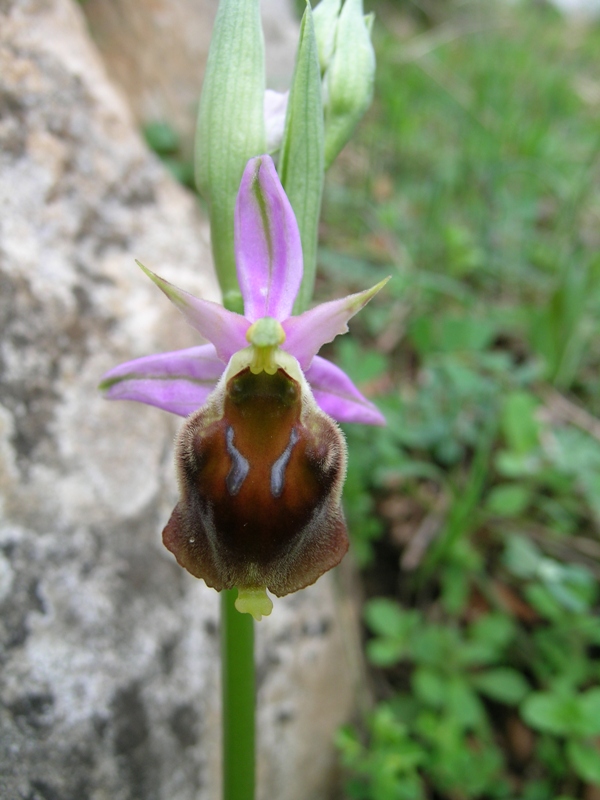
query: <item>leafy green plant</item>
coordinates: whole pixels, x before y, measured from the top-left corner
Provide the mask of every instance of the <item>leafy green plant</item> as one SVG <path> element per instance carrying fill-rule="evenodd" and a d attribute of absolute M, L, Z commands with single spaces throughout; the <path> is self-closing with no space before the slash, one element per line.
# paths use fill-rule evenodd
<path fill-rule="evenodd" d="M 380 705 L 369 719 L 370 747 L 366 747 L 360 740 L 355 730 L 348 726 L 338 732 L 336 743 L 340 751 L 344 765 L 356 775 L 348 782 L 347 789 L 348 795 L 355 800 L 421 800 L 425 797 L 422 782 L 416 769 L 426 760 L 426 752 L 409 734 L 407 727 L 397 719 L 392 710 L 387 705 Z"/>
<path fill-rule="evenodd" d="M 599 600 L 600 556 L 600 347 L 594 334 L 600 309 L 597 221 L 600 143 L 597 126 L 598 102 L 587 89 L 600 80 L 597 64 L 600 30 L 596 24 L 573 31 L 565 20 L 549 8 L 527 4 L 469 6 L 467 15 L 449 4 L 439 12 L 448 25 L 430 29 L 415 17 L 391 12 L 378 35 L 378 100 L 354 146 L 333 170 L 325 190 L 321 267 L 326 279 L 358 286 L 362 276 L 392 262 L 396 268 L 389 301 L 369 308 L 361 321 L 365 335 L 378 337 L 381 353 L 367 353 L 355 341 L 336 353 L 343 366 L 366 391 L 372 390 L 389 423 L 386 432 L 348 431 L 352 451 L 346 507 L 354 547 L 367 569 L 367 651 L 379 692 L 375 713 L 340 743 L 350 777 L 348 796 L 368 799 L 411 796 L 447 800 L 502 798 L 509 800 L 582 800 L 598 783 Z M 393 761 L 408 741 L 417 748 L 414 763 Z M 388 777 L 381 795 L 375 776 L 379 770 Z"/>
<path fill-rule="evenodd" d="M 386 599 L 370 600 L 365 609 L 367 625 L 377 635 L 367 643 L 367 653 L 371 662 L 381 667 L 390 667 L 402 661 L 410 661 L 414 666 L 411 682 L 414 695 L 433 708 L 441 708 L 454 704 L 467 727 L 480 725 L 485 717 L 477 695 L 481 694 L 510 705 L 518 703 L 528 691 L 528 684 L 519 673 L 504 666 L 508 651 L 515 638 L 516 630 L 510 618 L 503 614 L 487 614 L 469 625 L 463 630 L 455 625 L 426 621 L 417 610 L 404 611 L 395 603 Z M 455 702 L 454 694 L 461 699 Z"/>
<path fill-rule="evenodd" d="M 420 763 L 423 776 L 441 791 L 462 792 L 464 797 L 476 797 L 491 792 L 494 797 L 509 796 L 500 789 L 503 758 L 492 737 L 485 699 L 512 707 L 517 705 L 531 688 L 522 674 L 508 665 L 508 652 L 515 639 L 516 629 L 510 618 L 504 614 L 486 615 L 462 629 L 450 621 L 430 622 L 416 609 L 404 610 L 388 598 L 369 601 L 365 609 L 367 624 L 375 635 L 366 645 L 370 662 L 380 667 L 409 666 L 408 691 L 400 692 L 391 705 L 398 724 L 402 723 L 423 751 Z"/>
<path fill-rule="evenodd" d="M 536 730 L 556 736 L 566 741 L 565 751 L 568 760 L 575 773 L 587 782 L 600 785 L 600 750 L 594 739 L 600 735 L 600 688 L 596 687 L 578 694 L 571 689 L 558 685 L 552 691 L 532 693 L 522 707 L 522 714 L 525 721 Z"/>

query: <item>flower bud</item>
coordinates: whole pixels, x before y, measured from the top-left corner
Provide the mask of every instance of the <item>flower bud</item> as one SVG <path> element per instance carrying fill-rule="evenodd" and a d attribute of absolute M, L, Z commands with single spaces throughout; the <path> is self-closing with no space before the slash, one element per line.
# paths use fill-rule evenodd
<path fill-rule="evenodd" d="M 325 73 L 334 51 L 336 30 L 341 6 L 341 0 L 321 0 L 313 12 L 313 17 L 321 72 Z"/>
<path fill-rule="evenodd" d="M 369 106 L 372 98 L 375 72 L 375 56 L 370 37 L 372 18 L 364 18 L 362 0 L 345 0 L 336 28 L 334 52 L 325 75 L 325 165 L 327 169 L 351 136 L 356 125 Z"/>
<path fill-rule="evenodd" d="M 163 542 L 184 568 L 217 590 L 239 587 L 240 609 L 261 615 L 270 613 L 265 587 L 279 597 L 306 587 L 339 562 L 349 546 L 341 504 L 341 494 L 346 468 L 346 445 L 338 426 L 318 408 L 297 362 L 289 357 L 290 368 L 255 373 L 247 366 L 238 371 L 234 360 L 208 402 L 188 419 L 175 446 L 181 497 L 163 533 Z M 249 356 L 240 354 L 241 364 L 248 363 Z"/>

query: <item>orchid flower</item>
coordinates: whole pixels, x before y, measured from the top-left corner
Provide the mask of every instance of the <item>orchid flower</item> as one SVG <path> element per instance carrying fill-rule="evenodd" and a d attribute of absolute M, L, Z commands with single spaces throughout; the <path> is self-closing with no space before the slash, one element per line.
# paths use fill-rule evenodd
<path fill-rule="evenodd" d="M 348 330 L 346 322 L 378 292 L 386 280 L 366 291 L 320 305 L 295 317 L 291 312 L 303 275 L 302 255 L 298 225 L 269 155 L 250 159 L 243 174 L 235 211 L 235 243 L 237 274 L 244 302 L 244 316 L 212 302 L 196 298 L 139 265 L 210 344 L 134 359 L 107 372 L 101 385 L 108 399 L 131 399 L 188 417 L 175 443 L 180 499 L 163 533 L 163 541 L 182 567 L 217 590 L 238 587 L 237 608 L 261 619 L 272 607 L 266 588 L 279 597 L 305 587 L 339 562 L 349 547 L 340 498 L 346 470 L 346 443 L 335 421 L 382 425 L 386 422 L 375 406 L 363 396 L 342 369 L 316 355 L 322 345 Z"/>

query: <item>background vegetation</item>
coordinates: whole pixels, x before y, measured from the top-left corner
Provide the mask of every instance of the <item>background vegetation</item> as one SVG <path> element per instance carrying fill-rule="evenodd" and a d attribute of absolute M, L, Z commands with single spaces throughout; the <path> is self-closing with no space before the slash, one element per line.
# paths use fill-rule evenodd
<path fill-rule="evenodd" d="M 545 800 L 600 797 L 600 625 L 598 614 L 600 562 L 600 337 L 600 25 L 569 22 L 549 7 L 524 3 L 514 6 L 470 2 L 457 8 L 446 5 L 377 5 L 378 74 L 374 109 L 328 178 L 320 258 L 324 292 L 356 289 L 392 271 L 389 289 L 356 319 L 353 338 L 339 341 L 334 357 L 382 406 L 390 424 L 383 430 L 347 426 L 351 463 L 345 496 L 355 552 L 365 574 L 367 647 L 377 704 L 363 726 L 341 730 L 338 743 L 348 771 L 346 797 L 367 800 L 498 798 Z"/>

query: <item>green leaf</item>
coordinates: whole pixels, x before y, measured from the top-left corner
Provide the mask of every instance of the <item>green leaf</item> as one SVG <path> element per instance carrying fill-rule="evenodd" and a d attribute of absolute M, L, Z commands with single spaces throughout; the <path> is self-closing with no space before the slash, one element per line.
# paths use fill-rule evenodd
<path fill-rule="evenodd" d="M 482 351 L 489 345 L 497 332 L 497 324 L 492 320 L 473 316 L 457 315 L 448 313 L 435 318 L 425 315 L 415 318 L 410 326 L 409 334 L 411 339 L 422 355 L 438 352 Z"/>
<path fill-rule="evenodd" d="M 567 743 L 567 756 L 574 770 L 585 782 L 600 786 L 600 749 L 595 742 L 572 740 Z"/>
<path fill-rule="evenodd" d="M 371 631 L 382 636 L 404 638 L 409 629 L 414 625 L 414 613 L 403 611 L 396 602 L 383 598 L 377 598 L 367 602 L 364 611 L 365 620 Z"/>
<path fill-rule="evenodd" d="M 248 160 L 265 152 L 266 144 L 264 109 L 265 76 L 264 49 L 259 0 L 220 0 L 212 36 L 201 95 L 195 141 L 195 167 L 197 188 L 208 204 L 211 230 L 211 242 L 215 266 L 226 305 L 231 306 L 239 295 L 234 252 L 234 212 L 236 199 L 243 171 Z"/>
<path fill-rule="evenodd" d="M 477 271 L 485 262 L 485 251 L 479 246 L 473 233 L 469 228 L 461 224 L 448 224 L 442 232 L 446 251 L 446 268 L 453 277 L 462 277 Z"/>
<path fill-rule="evenodd" d="M 471 587 L 470 578 L 470 573 L 461 565 L 452 564 L 445 567 L 441 577 L 442 589 L 442 593 L 441 597 L 444 608 L 449 614 L 454 615 L 461 614 L 467 604 L 470 594 Z"/>
<path fill-rule="evenodd" d="M 505 449 L 498 451 L 495 460 L 495 465 L 499 473 L 504 477 L 510 479 L 517 479 L 536 475 L 540 472 L 542 465 L 539 457 L 532 453 L 520 454 Z"/>
<path fill-rule="evenodd" d="M 526 723 L 537 730 L 543 731 L 560 735 L 565 732 L 565 722 L 562 717 L 560 700 L 553 695 L 547 693 L 543 694 L 538 692 L 530 695 L 521 708 L 521 715 Z"/>
<path fill-rule="evenodd" d="M 425 704 L 434 708 L 439 708 L 443 707 L 447 692 L 447 686 L 443 676 L 437 670 L 426 667 L 420 667 L 415 670 L 411 679 L 412 688 L 417 697 Z"/>
<path fill-rule="evenodd" d="M 540 731 L 563 736 L 571 734 L 576 730 L 581 719 L 581 709 L 578 696 L 568 693 L 534 692 L 528 696 L 521 707 L 521 713 L 525 722 L 532 727 Z"/>
<path fill-rule="evenodd" d="M 525 784 L 520 800 L 548 800 L 548 798 L 552 796 L 552 790 L 550 782 L 547 778 L 542 780 L 532 780 Z"/>
<path fill-rule="evenodd" d="M 600 518 L 600 444 L 591 436 L 572 427 L 564 427 L 553 430 L 553 447 L 548 449 L 548 456 L 562 474 L 571 475 L 575 478 L 589 505 L 596 517 Z"/>
<path fill-rule="evenodd" d="M 540 424 L 534 416 L 540 403 L 535 396 L 530 393 L 522 391 L 517 391 L 509 394 L 505 401 L 502 416 L 502 429 L 509 448 L 516 453 L 523 455 L 528 453 L 539 446 L 539 436 Z"/>
<path fill-rule="evenodd" d="M 301 236 L 304 269 L 303 278 L 295 306 L 295 312 L 300 313 L 306 309 L 312 297 L 315 277 L 318 228 L 324 177 L 324 127 L 321 91 L 321 80 L 313 18 L 308 2 L 301 23 L 300 38 L 293 79 L 288 102 L 278 170 L 281 181 L 295 213 Z"/>
<path fill-rule="evenodd" d="M 343 761 L 349 766 L 353 765 L 362 754 L 363 747 L 359 740 L 357 733 L 351 726 L 345 725 L 337 730 L 334 739 L 335 745 L 341 752 Z"/>
<path fill-rule="evenodd" d="M 446 352 L 453 351 L 473 350 L 478 351 L 482 350 L 490 344 L 496 333 L 496 326 L 493 320 L 464 316 L 445 315 L 440 322 L 440 345 L 442 350 Z"/>
<path fill-rule="evenodd" d="M 489 613 L 480 617 L 469 627 L 469 634 L 471 639 L 481 644 L 485 644 L 499 654 L 503 652 L 515 636 L 515 625 L 512 619 L 506 614 L 499 613 Z"/>
<path fill-rule="evenodd" d="M 153 151 L 162 156 L 171 155 L 178 152 L 180 145 L 180 138 L 178 133 L 169 123 L 155 121 L 145 125 L 143 129 L 143 134 L 147 144 Z"/>
<path fill-rule="evenodd" d="M 569 611 L 581 613 L 588 609 L 593 602 L 597 593 L 597 585 L 593 576 L 584 566 L 563 564 L 552 559 L 544 558 L 539 562 L 538 574 L 553 598 Z"/>
<path fill-rule="evenodd" d="M 514 705 L 520 702 L 530 689 L 528 682 L 517 670 L 506 667 L 498 667 L 472 676 L 472 684 L 478 691 L 494 700 L 510 705 Z"/>
<path fill-rule="evenodd" d="M 583 693 L 579 697 L 579 702 L 581 709 L 581 722 L 580 731 L 583 736 L 600 736 L 600 687 L 595 687 Z"/>
<path fill-rule="evenodd" d="M 400 661 L 405 652 L 405 648 L 404 644 L 401 640 L 388 638 L 376 638 L 367 642 L 366 649 L 367 658 L 373 665 L 384 668 L 392 666 Z"/>
<path fill-rule="evenodd" d="M 521 515 L 526 509 L 530 503 L 532 495 L 531 489 L 525 485 L 519 484 L 502 484 L 493 488 L 488 495 L 486 505 L 486 510 L 493 515 L 510 518 Z"/>
<path fill-rule="evenodd" d="M 525 599 L 534 607 L 536 611 L 546 618 L 553 621 L 558 621 L 564 618 L 565 612 L 563 607 L 557 601 L 550 592 L 547 587 L 537 583 L 529 585 L 525 587 Z"/>
<path fill-rule="evenodd" d="M 460 655 L 461 640 L 459 632 L 454 628 L 431 623 L 419 626 L 411 642 L 411 654 L 415 662 L 433 667 L 440 670 L 449 671 L 455 669 L 459 661 Z"/>
<path fill-rule="evenodd" d="M 351 377 L 357 384 L 367 383 L 383 376 L 388 368 L 388 361 L 384 355 L 372 349 L 362 347 L 353 337 L 340 337 L 341 340 L 337 346 L 337 362 Z M 395 450 L 395 460 L 400 461 L 399 453 Z"/>
<path fill-rule="evenodd" d="M 455 675 L 448 683 L 446 689 L 446 709 L 456 723 L 463 729 L 475 729 L 482 725 L 486 717 L 485 711 L 479 698 L 469 685 L 465 677 Z"/>
<path fill-rule="evenodd" d="M 537 546 L 524 536 L 514 535 L 508 538 L 503 556 L 503 562 L 507 569 L 514 575 L 521 578 L 529 578 L 536 575 L 539 565 L 542 559 L 542 555 Z"/>

